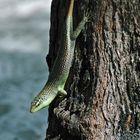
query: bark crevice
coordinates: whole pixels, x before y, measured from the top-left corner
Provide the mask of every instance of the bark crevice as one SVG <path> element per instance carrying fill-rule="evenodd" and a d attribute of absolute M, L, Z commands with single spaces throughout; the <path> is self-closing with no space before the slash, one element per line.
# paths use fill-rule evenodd
<path fill-rule="evenodd" d="M 92 22 L 87 24 L 84 30 L 76 40 L 76 45 L 73 64 L 72 65 L 65 89 L 67 90 L 68 94 L 66 98 L 56 98 L 49 108 L 49 126 L 47 130 L 46 139 L 51 140 L 72 140 L 77 139 L 81 140 L 85 139 L 90 140 L 110 140 L 114 139 L 127 140 L 127 139 L 138 140 L 140 136 L 140 82 L 140 15 L 140 11 L 139 0 L 101 0 L 97 1 L 93 0 L 80 0 L 75 1 L 74 18 L 74 28 L 80 20 L 79 18 L 83 16 L 83 11 L 85 11 L 87 6 L 90 9 L 93 15 Z M 50 39 L 50 47 L 49 54 L 47 57 L 47 61 L 51 72 L 52 66 L 56 57 L 58 48 L 61 46 L 61 40 L 62 26 L 64 22 L 69 2 L 58 0 L 52 0 Z"/>

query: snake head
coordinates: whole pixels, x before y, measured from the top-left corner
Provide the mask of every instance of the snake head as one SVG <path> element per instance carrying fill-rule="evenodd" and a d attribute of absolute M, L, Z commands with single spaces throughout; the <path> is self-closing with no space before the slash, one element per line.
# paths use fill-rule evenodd
<path fill-rule="evenodd" d="M 42 107 L 43 109 L 42 99 L 39 97 L 35 97 L 31 104 L 30 112 L 32 113 L 35 112 L 39 111 Z"/>
<path fill-rule="evenodd" d="M 39 96 L 35 97 L 31 104 L 30 112 L 33 113 L 38 111 L 45 107 L 49 106 L 50 102 L 50 97 L 49 97 L 46 95 L 45 97 L 41 96 L 42 97 Z"/>
<path fill-rule="evenodd" d="M 30 112 L 33 113 L 38 111 L 42 109 L 43 108 L 48 107 L 53 100 L 56 96 L 56 94 L 52 95 L 54 94 L 50 95 L 40 96 L 35 97 L 31 104 Z"/>

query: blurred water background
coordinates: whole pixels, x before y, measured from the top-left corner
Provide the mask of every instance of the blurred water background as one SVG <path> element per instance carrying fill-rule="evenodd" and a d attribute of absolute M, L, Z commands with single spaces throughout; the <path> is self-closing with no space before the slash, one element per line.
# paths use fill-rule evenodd
<path fill-rule="evenodd" d="M 45 83 L 48 76 L 48 70 L 45 58 L 48 51 L 49 18 L 50 6 L 51 1 L 49 0 L 0 0 L 0 140 L 43 140 L 45 137 L 46 128 L 47 120 L 47 109 L 43 109 L 43 110 L 32 115 L 29 111 L 30 104 L 34 96 L 38 93 Z"/>

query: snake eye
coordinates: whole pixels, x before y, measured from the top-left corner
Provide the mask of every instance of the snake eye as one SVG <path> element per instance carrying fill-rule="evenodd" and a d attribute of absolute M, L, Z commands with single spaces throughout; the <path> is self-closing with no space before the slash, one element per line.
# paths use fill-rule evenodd
<path fill-rule="evenodd" d="M 41 102 L 40 98 L 35 98 L 33 102 L 32 101 L 32 105 L 38 107 L 40 104 L 40 100 Z"/>
<path fill-rule="evenodd" d="M 39 99 L 36 103 L 36 106 L 39 106 L 40 105 L 40 101 Z"/>

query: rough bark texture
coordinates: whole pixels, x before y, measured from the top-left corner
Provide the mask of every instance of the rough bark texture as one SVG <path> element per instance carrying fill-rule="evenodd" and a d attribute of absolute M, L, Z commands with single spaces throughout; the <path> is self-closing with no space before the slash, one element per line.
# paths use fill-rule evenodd
<path fill-rule="evenodd" d="M 140 4 L 139 0 L 75 0 L 74 13 L 74 26 L 75 28 L 82 18 L 84 12 L 88 7 L 91 11 L 92 15 L 92 22 L 87 24 L 85 28 L 76 41 L 76 45 L 74 58 L 69 77 L 67 81 L 66 88 L 68 95 L 66 98 L 57 98 L 51 105 L 49 109 L 49 124 L 46 135 L 46 140 L 122 140 L 130 139 L 135 140 L 140 140 L 140 28 Z M 58 49 L 61 45 L 61 35 L 69 4 L 69 0 L 52 0 L 51 17 L 50 42 L 50 49 L 47 61 L 51 72 L 52 67 L 58 51 Z"/>

